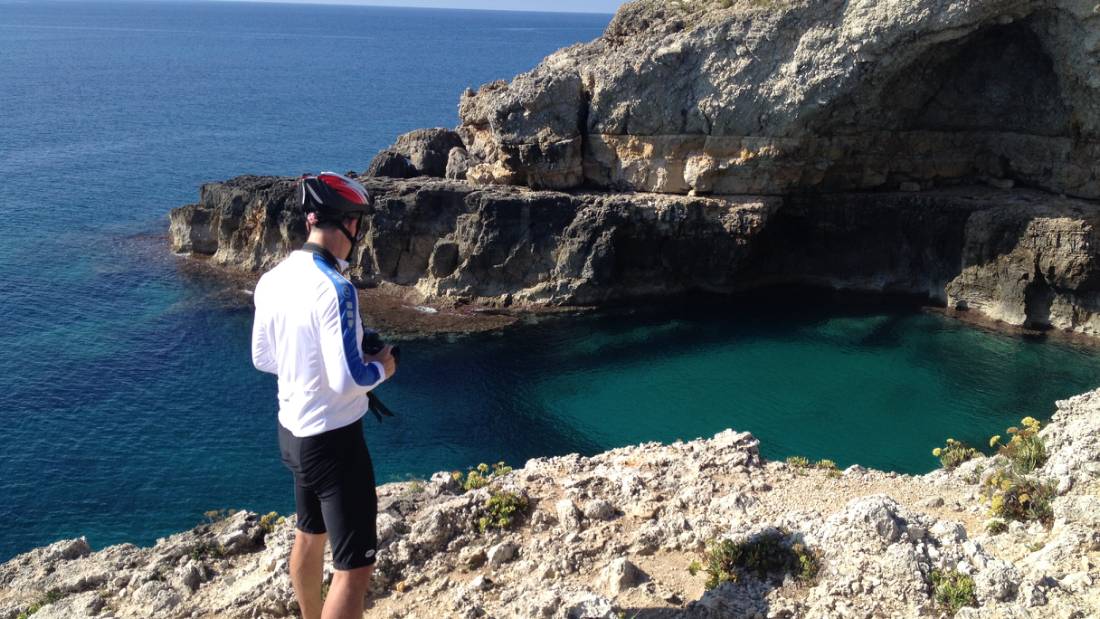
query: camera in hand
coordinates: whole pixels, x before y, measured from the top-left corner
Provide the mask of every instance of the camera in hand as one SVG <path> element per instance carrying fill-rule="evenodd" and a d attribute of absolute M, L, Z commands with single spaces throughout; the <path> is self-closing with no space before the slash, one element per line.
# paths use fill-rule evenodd
<path fill-rule="evenodd" d="M 385 344 L 380 335 L 374 331 L 369 331 L 364 334 L 362 342 L 362 350 L 364 354 L 372 356 L 378 354 L 385 348 Z M 372 389 L 367 395 L 369 405 L 368 409 L 378 420 L 381 424 L 383 416 L 393 417 L 394 413 L 383 404 Z M 399 348 L 395 346 L 390 350 L 394 360 L 395 369 L 399 363 L 400 353 Z"/>
<path fill-rule="evenodd" d="M 385 344 L 380 335 L 374 331 L 369 331 L 364 334 L 362 345 L 362 349 L 365 354 L 373 356 L 378 354 L 384 349 Z M 400 357 L 400 347 L 394 346 L 391 350 L 395 363 L 395 367 L 399 363 Z"/>

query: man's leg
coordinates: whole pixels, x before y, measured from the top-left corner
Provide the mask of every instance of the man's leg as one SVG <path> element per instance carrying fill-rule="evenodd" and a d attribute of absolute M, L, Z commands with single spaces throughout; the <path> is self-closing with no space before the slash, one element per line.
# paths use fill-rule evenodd
<path fill-rule="evenodd" d="M 297 530 L 294 544 L 290 557 L 290 573 L 293 586 L 301 611 L 302 619 L 322 619 L 322 587 L 324 554 L 327 538 L 327 534 L 312 534 Z"/>
<path fill-rule="evenodd" d="M 374 566 L 370 565 L 364 567 L 350 570 L 335 570 L 329 593 L 325 601 L 322 619 L 362 619 L 364 611 L 364 600 L 368 590 Z"/>

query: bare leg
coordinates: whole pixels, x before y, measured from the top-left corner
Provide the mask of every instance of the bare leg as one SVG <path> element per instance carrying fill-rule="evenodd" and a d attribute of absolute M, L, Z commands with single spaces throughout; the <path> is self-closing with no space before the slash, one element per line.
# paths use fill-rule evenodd
<path fill-rule="evenodd" d="M 324 606 L 323 619 L 362 619 L 364 611 L 364 599 L 368 590 L 374 566 L 370 565 L 365 567 L 346 571 L 338 570 L 334 572 L 332 583 Z"/>
<path fill-rule="evenodd" d="M 323 561 L 327 534 L 309 534 L 297 529 L 294 545 L 290 557 L 290 573 L 293 586 L 302 614 L 302 619 L 322 619 L 322 595 Z"/>

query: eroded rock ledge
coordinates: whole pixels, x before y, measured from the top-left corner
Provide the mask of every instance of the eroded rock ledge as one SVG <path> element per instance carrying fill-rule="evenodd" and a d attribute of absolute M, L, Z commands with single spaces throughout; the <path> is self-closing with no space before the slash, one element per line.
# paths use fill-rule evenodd
<path fill-rule="evenodd" d="M 1000 534 L 987 533 L 978 484 L 1002 457 L 974 459 L 955 470 L 913 477 L 851 467 L 839 474 L 762 460 L 752 435 L 727 430 L 708 440 L 624 447 L 589 458 L 575 455 L 537 459 L 479 489 L 463 493 L 447 472 L 426 481 L 380 486 L 380 554 L 370 617 L 551 617 L 564 619 L 632 617 L 908 617 L 940 615 L 929 585 L 932 570 L 957 570 L 974 578 L 977 607 L 963 608 L 956 617 L 1093 617 L 1100 613 L 1100 472 L 1100 389 L 1059 403 L 1051 423 L 1041 432 L 1051 457 L 1034 475 L 1058 486 L 1050 527 L 1013 522 Z M 287 617 L 296 612 L 287 567 L 294 518 L 265 527 L 257 514 L 242 513 L 165 539 L 148 549 L 125 544 L 92 553 L 84 539 L 63 541 L 19 556 L 0 566 L 0 618 L 11 619 L 34 604 L 47 601 L 34 616 L 44 618 Z M 774 576 L 751 576 L 705 592 L 703 576 L 691 577 L 687 568 L 711 539 L 743 539 L 779 527 L 820 556 L 819 574 L 809 584 Z M 512 529 L 481 532 L 478 525 L 489 497 L 503 491 L 526 497 L 531 507 Z"/>
<path fill-rule="evenodd" d="M 1093 0 L 861 1 L 638 0 L 624 4 L 601 38 L 553 53 L 530 72 L 461 95 L 459 128 L 420 129 L 400 137 L 371 163 L 364 181 L 380 198 L 367 243 L 355 260 L 359 282 L 389 284 L 419 301 L 527 307 L 587 305 L 694 290 L 740 292 L 774 284 L 821 285 L 842 289 L 910 294 L 1012 325 L 1100 335 L 1097 225 L 1100 209 L 1100 10 Z M 215 264 L 257 272 L 277 261 L 301 241 L 302 218 L 290 202 L 290 179 L 242 177 L 204 186 L 200 202 L 171 213 L 174 249 L 212 257 Z"/>
<path fill-rule="evenodd" d="M 395 284 L 421 301 L 467 302 L 500 307 L 591 305 L 651 295 L 672 295 L 686 291 L 739 292 L 776 284 L 824 286 L 847 290 L 915 294 L 939 304 L 967 310 L 1016 326 L 1049 327 L 1093 335 L 1100 333 L 1100 248 L 1096 234 L 1100 210 L 1094 203 L 1030 190 L 962 187 L 919 192 L 873 192 L 769 196 L 686 196 L 648 193 L 552 192 L 422 177 L 411 179 L 363 178 L 376 197 L 377 212 L 370 218 L 368 239 L 353 261 L 358 282 Z M 293 199 L 293 178 L 247 176 L 203 186 L 199 203 L 173 210 L 170 228 L 173 250 L 209 256 L 216 265 L 259 273 L 303 243 L 304 223 Z"/>

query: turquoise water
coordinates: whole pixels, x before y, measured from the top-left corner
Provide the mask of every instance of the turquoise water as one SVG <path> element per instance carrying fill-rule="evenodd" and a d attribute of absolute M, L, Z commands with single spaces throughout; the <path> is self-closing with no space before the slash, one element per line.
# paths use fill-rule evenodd
<path fill-rule="evenodd" d="M 226 303 L 223 289 L 193 276 L 166 250 L 166 210 L 196 198 L 199 183 L 245 173 L 293 174 L 326 168 L 360 169 L 397 134 L 419 126 L 455 125 L 457 95 L 464 88 L 524 71 L 554 49 L 599 35 L 609 16 L 525 14 L 225 3 L 0 2 L 0 232 L 0 519 L 12 524 L 0 537 L 0 559 L 59 538 L 86 535 L 95 547 L 123 541 L 145 542 L 197 523 L 205 510 L 227 507 L 290 511 L 293 496 L 276 447 L 273 379 L 252 370 L 248 349 L 251 314 Z M 1048 416 L 1054 400 L 1096 386 L 1100 359 L 1092 350 L 983 332 L 902 306 L 849 307 L 798 294 L 772 301 L 700 298 L 687 303 L 523 325 L 499 334 L 407 342 L 400 374 L 382 393 L 399 418 L 366 427 L 380 479 L 393 480 L 500 459 L 519 464 L 534 456 L 601 450 L 634 442 L 708 436 L 728 426 L 755 432 L 767 456 L 801 455 L 913 472 L 932 467 L 929 449 L 948 435 L 978 442 L 1024 415 Z"/>

